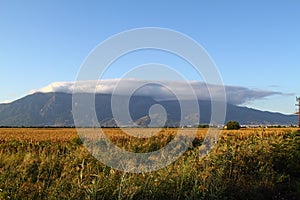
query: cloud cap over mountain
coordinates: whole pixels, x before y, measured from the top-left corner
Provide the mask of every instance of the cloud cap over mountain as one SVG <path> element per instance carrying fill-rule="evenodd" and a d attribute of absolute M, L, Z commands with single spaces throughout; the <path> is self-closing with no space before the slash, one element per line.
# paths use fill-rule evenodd
<path fill-rule="evenodd" d="M 76 83 L 76 91 L 82 93 L 96 93 L 126 95 L 131 95 L 132 88 L 135 88 L 134 93 L 136 95 L 152 96 L 154 98 L 160 100 L 172 100 L 176 98 L 175 94 L 185 97 L 186 100 L 194 97 L 190 90 L 187 90 L 187 87 L 191 87 L 194 91 L 194 92 L 200 100 L 211 100 L 211 95 L 217 97 L 221 90 L 225 89 L 228 104 L 240 105 L 265 98 L 274 95 L 293 95 L 280 92 L 267 90 L 252 89 L 239 86 L 224 86 L 208 84 L 203 82 L 195 81 L 184 82 L 180 81 L 157 81 L 133 79 L 108 79 L 104 80 L 100 80 L 82 81 Z M 30 93 L 40 92 L 45 93 L 54 92 L 73 93 L 75 86 L 75 82 L 55 82 L 36 90 L 31 90 Z"/>

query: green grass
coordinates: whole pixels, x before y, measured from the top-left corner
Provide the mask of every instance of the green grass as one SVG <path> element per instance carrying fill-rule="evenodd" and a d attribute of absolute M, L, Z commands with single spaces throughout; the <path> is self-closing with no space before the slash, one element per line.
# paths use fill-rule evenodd
<path fill-rule="evenodd" d="M 197 141 L 179 160 L 167 167 L 155 172 L 136 174 L 127 173 L 109 168 L 93 158 L 77 139 L 64 143 L 41 141 L 30 142 L 22 141 L 1 141 L 0 146 L 0 199 L 186 199 L 300 199 L 300 135 L 296 132 L 286 131 L 281 134 L 267 135 L 259 133 L 240 137 L 240 134 L 230 134 L 222 136 L 217 145 L 209 155 L 201 160 L 198 155 L 200 148 Z M 167 135 L 159 135 L 152 140 L 146 141 L 133 140 L 129 142 L 122 137 L 114 138 L 113 142 L 131 151 L 152 150 L 166 144 L 171 138 Z"/>

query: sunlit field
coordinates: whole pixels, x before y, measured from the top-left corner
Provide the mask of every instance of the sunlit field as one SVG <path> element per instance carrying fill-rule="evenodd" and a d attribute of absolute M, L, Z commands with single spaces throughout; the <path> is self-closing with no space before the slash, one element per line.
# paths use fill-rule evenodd
<path fill-rule="evenodd" d="M 197 137 L 185 154 L 172 164 L 160 170 L 154 172 L 135 174 L 122 172 L 106 166 L 92 157 L 82 144 L 75 129 L 71 128 L 0 128 L 0 199 L 300 199 L 300 135 L 297 129 L 268 129 L 264 128 L 248 129 L 243 129 L 235 131 L 222 131 L 218 142 L 214 149 L 204 158 L 199 158 L 199 149 L 208 129 L 184 129 L 185 135 L 197 131 Z M 102 129 L 107 137 L 118 146 L 132 152 L 150 152 L 161 148 L 173 139 L 178 129 L 128 129 L 123 130 L 141 136 L 154 135 L 148 138 L 137 138 L 127 135 L 119 129 Z M 95 129 L 84 129 L 90 131 Z"/>
<path fill-rule="evenodd" d="M 78 138 L 78 131 L 74 128 L 0 128 L 0 141 L 13 141 L 11 140 L 32 142 L 45 141 L 57 142 L 61 143 L 70 141 Z M 148 135 L 150 134 L 155 136 L 160 134 L 167 135 L 175 135 L 179 129 L 173 128 L 125 128 L 121 129 L 115 128 L 103 128 L 101 129 L 107 137 L 121 137 L 132 138 L 127 133 L 133 133 L 138 136 Z M 236 136 L 240 138 L 246 138 L 250 136 L 276 136 L 285 134 L 290 132 L 294 132 L 298 130 L 297 128 L 246 128 L 248 129 L 232 130 L 221 130 L 221 136 Z M 183 130 L 187 135 L 196 131 L 198 139 L 203 139 L 207 133 L 208 129 L 206 128 L 201 128 L 197 129 L 193 128 L 187 128 Z M 96 129 L 91 128 L 84 130 L 101 131 Z"/>

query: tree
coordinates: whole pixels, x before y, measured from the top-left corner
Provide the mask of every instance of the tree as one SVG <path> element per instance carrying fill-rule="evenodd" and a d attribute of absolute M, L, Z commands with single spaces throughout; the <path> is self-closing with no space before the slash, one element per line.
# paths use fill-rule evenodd
<path fill-rule="evenodd" d="M 209 125 L 202 125 L 200 124 L 199 123 L 198 128 L 209 128 Z"/>
<path fill-rule="evenodd" d="M 227 129 L 228 130 L 237 130 L 241 128 L 239 123 L 236 121 L 229 121 L 229 123 L 228 121 L 226 125 Z"/>

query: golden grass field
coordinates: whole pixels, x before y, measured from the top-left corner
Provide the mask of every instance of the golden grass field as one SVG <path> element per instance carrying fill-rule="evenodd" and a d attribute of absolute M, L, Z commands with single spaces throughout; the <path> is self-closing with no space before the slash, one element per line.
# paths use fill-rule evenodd
<path fill-rule="evenodd" d="M 175 162 L 157 171 L 136 174 L 117 170 L 105 165 L 93 157 L 82 144 L 75 128 L 0 128 L 0 199 L 122 199 L 254 199 L 300 199 L 300 135 L 297 128 L 261 128 L 233 130 L 222 130 L 217 144 L 207 156 L 203 157 L 198 156 L 203 139 L 209 129 L 175 129 L 131 128 L 124 129 L 126 133 L 130 133 L 139 136 L 153 136 L 148 138 L 137 138 L 127 135 L 119 129 L 102 129 L 105 134 L 114 144 L 131 152 L 141 153 L 155 151 L 165 146 L 179 130 L 189 135 L 196 131 L 197 136 L 190 148 Z M 98 129 L 79 129 L 88 135 Z"/>
<path fill-rule="evenodd" d="M 37 141 L 66 142 L 79 137 L 76 128 L 0 128 L 0 141 L 9 141 L 13 140 L 33 142 Z M 279 135 L 284 134 L 288 131 L 297 131 L 297 128 L 248 128 L 250 129 L 230 130 L 221 130 L 221 136 L 231 136 L 233 135 L 240 138 L 245 138 L 252 135 L 263 136 L 268 136 L 272 135 L 275 136 Z M 125 133 L 120 129 L 116 128 L 106 128 L 102 129 L 106 136 L 111 137 L 132 137 L 126 133 L 134 133 L 138 132 L 138 135 L 144 135 L 171 134 L 175 135 L 178 129 L 174 128 L 161 129 L 159 128 L 125 128 Z M 187 128 L 183 130 L 187 135 L 197 131 L 197 138 L 202 139 L 207 133 L 208 129 L 199 129 Z M 93 131 L 96 129 L 84 129 L 89 131 Z"/>
<path fill-rule="evenodd" d="M 43 141 L 47 141 L 63 143 L 78 138 L 78 134 L 76 128 L 0 128 L 0 141 L 9 141 L 13 140 L 22 141 L 32 142 Z M 174 128 L 163 129 L 155 128 L 125 128 L 125 133 L 123 131 L 117 128 L 106 128 L 102 129 L 105 135 L 109 138 L 114 138 L 133 137 L 127 134 L 138 133 L 138 135 L 146 136 L 149 135 L 154 136 L 160 134 L 170 134 L 175 135 L 178 129 Z M 247 128 L 249 129 L 231 130 L 221 130 L 221 136 L 225 137 L 229 136 L 233 136 L 237 137 L 241 139 L 246 138 L 253 135 L 262 136 L 266 136 L 266 137 L 271 135 L 275 136 L 284 134 L 290 131 L 297 131 L 297 128 Z M 207 133 L 208 129 L 199 129 L 187 128 L 183 130 L 186 135 L 191 134 L 197 131 L 197 139 L 203 139 Z M 92 129 L 84 129 L 88 131 Z"/>

